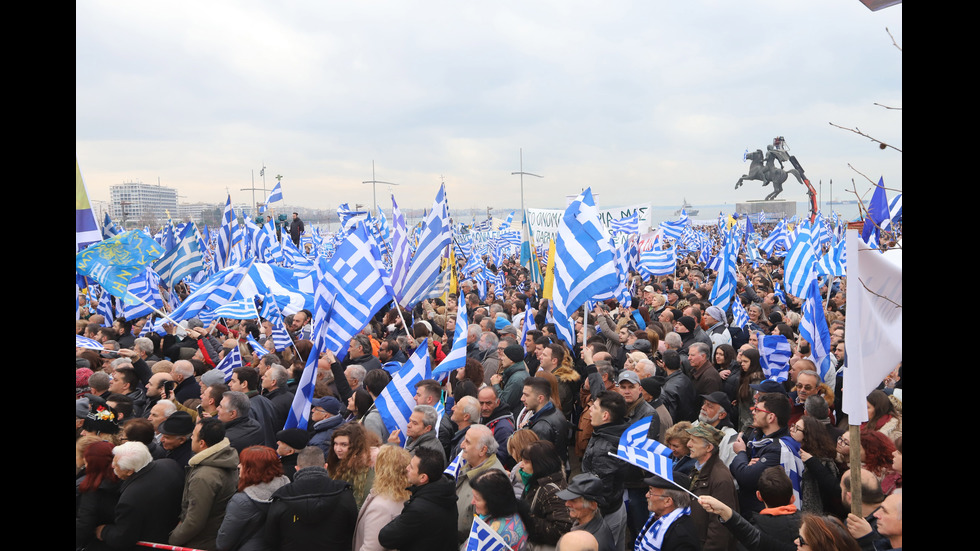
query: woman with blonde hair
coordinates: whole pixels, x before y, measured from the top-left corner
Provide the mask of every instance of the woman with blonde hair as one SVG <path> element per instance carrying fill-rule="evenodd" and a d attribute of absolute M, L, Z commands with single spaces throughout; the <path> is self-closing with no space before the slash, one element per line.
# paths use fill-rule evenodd
<path fill-rule="evenodd" d="M 531 477 L 531 473 L 524 471 L 523 452 L 531 443 L 541 440 L 532 429 L 521 429 L 514 432 L 507 440 L 507 453 L 517 462 L 510 473 L 510 477 L 511 483 L 514 489 L 515 497 L 521 498 Z"/>
<path fill-rule="evenodd" d="M 406 470 L 412 457 L 405 449 L 394 446 L 383 446 L 377 454 L 374 483 L 359 512 L 353 542 L 353 551 L 378 551 L 384 549 L 378 541 L 378 535 L 381 529 L 401 513 L 404 504 L 411 495 L 407 488 L 409 484 Z"/>

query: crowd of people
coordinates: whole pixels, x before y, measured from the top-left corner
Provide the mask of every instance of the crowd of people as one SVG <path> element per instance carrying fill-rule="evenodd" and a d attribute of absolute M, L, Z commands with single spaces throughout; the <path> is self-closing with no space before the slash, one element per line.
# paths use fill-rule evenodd
<path fill-rule="evenodd" d="M 775 292 L 783 274 L 779 262 L 739 266 L 737 295 L 751 318 L 744 327 L 733 326 L 732 315 L 709 303 L 712 274 L 692 258 L 679 260 L 675 276 L 631 280 L 637 296 L 624 305 L 612 299 L 576 313 L 576 344 L 561 341 L 549 319 L 549 304 L 514 258 L 501 262 L 506 288 L 481 298 L 473 281 L 461 281 L 459 293 L 424 301 L 411 310 L 386 307 L 354 338 L 342 362 L 327 350 L 318 361 L 308 426 L 283 430 L 311 349 L 312 313 L 304 309 L 285 318 L 295 345 L 277 351 L 268 320 L 224 320 L 206 326 L 196 319 L 139 338 L 145 320 L 105 319 L 95 313 L 77 321 L 76 333 L 99 341 L 104 350 L 76 349 L 76 549 L 137 549 L 140 540 L 207 550 L 328 549 L 427 551 L 465 549 L 476 517 L 488 524 L 514 551 L 545 549 L 621 551 L 628 549 L 899 549 L 902 541 L 902 419 L 901 366 L 867 397 L 869 420 L 860 426 L 860 442 L 852 442 L 840 404 L 845 364 L 846 278 L 824 282 L 834 367 L 822 378 L 806 341 L 799 337 L 801 300 Z M 398 431 L 386 426 L 374 401 L 424 339 L 434 368 L 452 349 L 456 314 L 465 310 L 468 318 L 466 364 L 442 380 L 419 381 L 403 445 Z M 672 482 L 614 456 L 625 429 L 649 418 L 648 437 L 671 449 Z M 759 335 L 784 334 L 793 347 L 789 376 L 783 384 L 767 379 L 760 364 Z M 860 445 L 861 505 L 851 507 L 850 445 Z M 227 379 L 215 366 L 237 346 L 245 363 Z M 246 344 L 249 335 L 271 352 L 260 357 Z M 523 330 L 525 309 L 531 308 L 537 329 Z"/>

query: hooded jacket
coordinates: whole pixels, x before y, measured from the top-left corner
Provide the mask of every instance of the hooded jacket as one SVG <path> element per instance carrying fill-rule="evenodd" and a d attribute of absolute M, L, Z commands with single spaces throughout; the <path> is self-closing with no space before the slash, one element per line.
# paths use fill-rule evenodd
<path fill-rule="evenodd" d="M 230 501 L 216 539 L 216 545 L 219 550 L 258 551 L 268 549 L 269 545 L 266 541 L 264 527 L 267 514 L 272 501 L 272 494 L 290 481 L 284 474 L 268 482 L 252 485 L 235 494 Z"/>
<path fill-rule="evenodd" d="M 305 467 L 296 472 L 293 482 L 282 487 L 273 494 L 265 526 L 267 541 L 279 543 L 277 549 L 288 550 L 350 550 L 357 518 L 357 508 L 351 487 L 346 481 L 330 479 L 325 467 Z"/>
<path fill-rule="evenodd" d="M 227 437 L 221 441 L 199 452 L 190 459 L 186 468 L 183 497 L 181 507 L 180 522 L 170 535 L 168 542 L 172 545 L 205 549 L 213 549 L 218 531 L 223 521 L 227 506 L 232 496 L 236 493 L 238 480 L 238 453 L 231 445 Z"/>

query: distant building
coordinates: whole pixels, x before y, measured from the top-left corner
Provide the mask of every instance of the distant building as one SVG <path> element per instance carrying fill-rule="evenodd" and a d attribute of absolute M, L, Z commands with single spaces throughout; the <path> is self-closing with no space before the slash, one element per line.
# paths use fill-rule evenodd
<path fill-rule="evenodd" d="M 174 217 L 178 216 L 177 201 L 177 190 L 169 187 L 132 182 L 110 186 L 110 215 L 114 221 L 123 225 L 124 221 L 130 225 L 143 224 L 150 222 L 159 222 L 165 219 L 168 211 Z"/>

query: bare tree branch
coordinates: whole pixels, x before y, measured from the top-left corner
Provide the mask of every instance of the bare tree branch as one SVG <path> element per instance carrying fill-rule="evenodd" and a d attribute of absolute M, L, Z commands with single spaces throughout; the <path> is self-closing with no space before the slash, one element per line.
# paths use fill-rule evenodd
<path fill-rule="evenodd" d="M 896 308 L 902 308 L 902 305 L 889 298 L 870 290 L 860 277 L 858 280 L 864 288 L 865 290 L 874 295 L 895 305 Z M 867 250 L 873 250 L 872 248 Z"/>
<path fill-rule="evenodd" d="M 901 46 L 898 45 L 890 31 L 886 26 L 886 32 L 892 40 L 894 46 L 901 52 L 902 50 Z"/>
<path fill-rule="evenodd" d="M 882 104 L 876 102 L 872 103 L 877 106 L 883 107 L 887 109 L 894 110 L 902 110 L 902 108 L 900 107 L 893 107 Z"/>
<path fill-rule="evenodd" d="M 880 149 L 890 148 L 894 149 L 899 152 L 902 152 L 902 150 L 898 148 L 872 137 L 860 131 L 857 127 L 853 128 L 853 129 L 834 124 L 835 123 L 830 122 L 829 124 L 834 127 L 853 132 L 864 137 L 868 138 L 869 140 L 879 144 Z"/>

